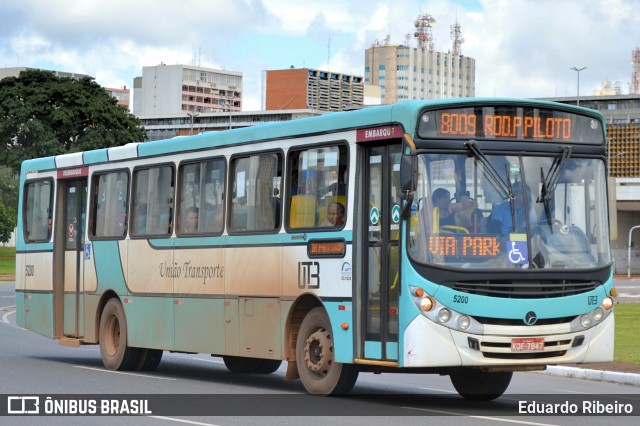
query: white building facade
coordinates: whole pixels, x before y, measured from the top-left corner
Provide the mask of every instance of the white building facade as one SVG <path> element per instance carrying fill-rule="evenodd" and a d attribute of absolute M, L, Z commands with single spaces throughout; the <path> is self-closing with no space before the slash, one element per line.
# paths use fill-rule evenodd
<path fill-rule="evenodd" d="M 168 65 L 162 64 L 157 66 L 143 67 L 143 75 L 134 79 L 134 94 L 133 111 L 134 115 L 147 117 L 154 116 L 221 112 L 242 111 L 242 94 L 243 78 L 242 73 L 187 65 Z"/>

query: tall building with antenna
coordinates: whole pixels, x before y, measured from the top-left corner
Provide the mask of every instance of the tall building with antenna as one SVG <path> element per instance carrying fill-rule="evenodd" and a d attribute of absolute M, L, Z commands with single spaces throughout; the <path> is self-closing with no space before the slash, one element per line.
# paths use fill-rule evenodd
<path fill-rule="evenodd" d="M 435 18 L 428 14 L 420 14 L 414 22 L 415 30 L 413 37 L 416 41 L 417 47 L 411 47 L 411 35 L 407 34 L 404 44 L 391 44 L 389 35 L 383 42 L 377 42 L 365 51 L 365 84 L 381 86 L 382 102 L 386 104 L 413 99 L 435 99 L 469 97 L 475 97 L 475 59 L 461 54 L 461 45 L 464 41 L 460 25 L 458 22 L 451 26 L 452 48 L 448 53 L 435 51 L 432 30 L 436 24 Z"/>

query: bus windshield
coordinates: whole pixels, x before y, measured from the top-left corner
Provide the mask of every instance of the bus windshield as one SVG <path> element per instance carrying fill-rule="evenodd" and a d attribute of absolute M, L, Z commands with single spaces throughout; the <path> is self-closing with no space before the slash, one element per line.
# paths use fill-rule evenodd
<path fill-rule="evenodd" d="M 470 146 L 468 154 L 423 153 L 418 155 L 418 183 L 411 214 L 409 238 L 409 253 L 414 260 L 421 263 L 463 268 L 504 269 L 590 268 L 604 266 L 610 263 L 605 167 L 602 160 L 572 157 L 570 148 L 552 156 L 512 155 L 486 155 L 476 146 Z"/>

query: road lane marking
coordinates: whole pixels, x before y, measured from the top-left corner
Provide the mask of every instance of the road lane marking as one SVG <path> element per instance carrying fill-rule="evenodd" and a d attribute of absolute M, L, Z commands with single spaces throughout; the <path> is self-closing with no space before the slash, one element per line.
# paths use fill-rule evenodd
<path fill-rule="evenodd" d="M 435 391 L 438 392 L 454 393 L 457 394 L 457 392 L 455 391 L 440 389 L 424 387 L 418 387 L 418 389 Z"/>
<path fill-rule="evenodd" d="M 224 362 L 223 361 L 211 360 L 199 358 L 193 357 L 191 359 L 193 360 L 205 362 L 220 364 L 224 364 Z"/>
<path fill-rule="evenodd" d="M 10 310 L 3 315 L 0 319 L 0 322 L 7 324 L 11 324 L 10 323 L 8 320 L 9 315 L 14 314 L 16 311 L 15 306 L 10 306 L 6 307 L 3 307 L 2 310 L 10 309 L 12 308 L 14 309 Z"/>
<path fill-rule="evenodd" d="M 498 417 L 486 416 L 481 416 L 469 415 L 462 413 L 446 411 L 429 409 L 422 408 L 416 407 L 403 407 L 401 408 L 423 411 L 431 412 L 439 414 L 453 415 L 458 416 L 470 418 L 480 419 L 501 422 L 513 423 L 520 424 L 538 426 L 557 426 L 559 425 L 544 423 L 540 423 L 525 421 L 515 420 Z"/>
<path fill-rule="evenodd" d="M 557 389 L 558 392 L 570 393 L 579 394 L 591 395 L 594 393 L 590 392 L 584 392 L 571 390 L 561 389 Z"/>
<path fill-rule="evenodd" d="M 118 371 L 107 370 L 99 368 L 95 368 L 83 366 L 74 365 L 73 367 L 79 368 L 96 371 L 106 373 L 112 373 L 116 374 L 129 375 L 133 376 L 150 378 L 164 380 L 170 380 L 174 381 L 178 379 L 173 378 L 169 378 L 156 376 L 147 375 L 135 373 L 131 373 Z"/>
<path fill-rule="evenodd" d="M 208 426 L 218 426 L 213 424 L 207 423 L 197 422 L 189 420 L 176 418 L 161 416 L 148 416 L 146 417 L 157 419 L 171 421 L 189 424 L 195 425 Z"/>

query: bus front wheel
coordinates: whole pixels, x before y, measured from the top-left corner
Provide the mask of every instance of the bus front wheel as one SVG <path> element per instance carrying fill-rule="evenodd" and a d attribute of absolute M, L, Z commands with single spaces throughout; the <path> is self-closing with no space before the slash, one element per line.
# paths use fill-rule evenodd
<path fill-rule="evenodd" d="M 353 365 L 335 362 L 334 344 L 333 335 L 329 319 L 324 309 L 320 307 L 316 307 L 307 313 L 301 324 L 296 344 L 296 360 L 299 376 L 305 388 L 310 394 L 325 395 L 347 394 L 354 386 L 358 376 L 358 369 Z"/>
<path fill-rule="evenodd" d="M 450 374 L 451 381 L 454 387 L 459 394 L 466 399 L 480 401 L 488 401 L 493 400 L 501 396 L 506 390 L 510 383 L 513 373 L 511 372 L 490 372 L 473 369 L 464 369 L 458 372 Z"/>
<path fill-rule="evenodd" d="M 104 366 L 110 370 L 119 371 L 130 370 L 136 368 L 140 357 L 140 349 L 127 346 L 127 324 L 124 310 L 118 299 L 112 298 L 106 304 L 102 313 L 100 321 L 99 337 L 100 351 Z"/>

